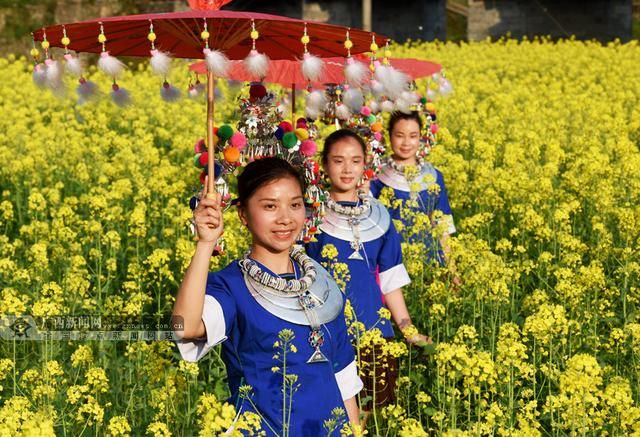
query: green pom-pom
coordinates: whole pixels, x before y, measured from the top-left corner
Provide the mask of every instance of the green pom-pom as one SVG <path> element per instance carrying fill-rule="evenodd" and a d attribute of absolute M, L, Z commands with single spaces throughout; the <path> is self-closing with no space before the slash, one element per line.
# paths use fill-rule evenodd
<path fill-rule="evenodd" d="M 282 139 L 283 145 L 288 149 L 295 147 L 298 141 L 298 139 L 294 132 L 288 132 L 286 133 L 285 133 Z"/>
<path fill-rule="evenodd" d="M 376 120 L 377 120 L 375 115 L 372 114 L 367 117 L 367 122 L 370 124 L 372 124 L 376 122 Z"/>
<path fill-rule="evenodd" d="M 197 168 L 201 168 L 200 161 L 200 159 L 201 153 L 197 153 L 194 158 L 194 164 Z"/>
<path fill-rule="evenodd" d="M 425 104 L 427 103 L 427 99 L 426 97 L 422 97 L 420 100 L 420 103 L 424 105 Z"/>
<path fill-rule="evenodd" d="M 218 130 L 217 136 L 218 136 L 220 140 L 225 141 L 226 141 L 232 136 L 234 132 L 232 127 L 230 125 L 226 124 L 221 126 Z"/>

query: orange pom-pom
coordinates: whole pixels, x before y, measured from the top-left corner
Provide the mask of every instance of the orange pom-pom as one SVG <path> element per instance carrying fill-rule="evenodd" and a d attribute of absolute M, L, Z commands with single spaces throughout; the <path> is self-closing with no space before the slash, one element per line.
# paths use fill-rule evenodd
<path fill-rule="evenodd" d="M 378 122 L 376 122 L 371 125 L 371 130 L 374 132 L 381 132 L 383 128 L 383 127 L 382 123 Z"/>
<path fill-rule="evenodd" d="M 226 147 L 223 153 L 224 155 L 224 159 L 229 163 L 234 163 L 238 161 L 240 156 L 240 151 L 235 147 Z"/>

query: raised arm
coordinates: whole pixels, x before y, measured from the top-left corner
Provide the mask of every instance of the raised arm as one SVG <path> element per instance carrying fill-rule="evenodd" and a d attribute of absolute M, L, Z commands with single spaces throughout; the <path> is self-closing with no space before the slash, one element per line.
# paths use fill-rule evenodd
<path fill-rule="evenodd" d="M 223 220 L 220 205 L 220 197 L 218 193 L 207 193 L 207 184 L 205 180 L 204 189 L 200 201 L 193 212 L 195 226 L 198 239 L 194 255 L 186 271 L 178 291 L 173 309 L 173 316 L 175 321 L 182 321 L 183 331 L 176 330 L 176 335 L 186 339 L 205 337 L 206 332 L 202 317 L 203 312 L 206 286 L 211 256 L 217 240 L 223 233 Z"/>

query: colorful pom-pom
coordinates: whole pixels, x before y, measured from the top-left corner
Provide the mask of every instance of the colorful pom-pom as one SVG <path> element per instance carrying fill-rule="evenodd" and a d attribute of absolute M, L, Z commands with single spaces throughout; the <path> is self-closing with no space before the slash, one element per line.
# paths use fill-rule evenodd
<path fill-rule="evenodd" d="M 196 155 L 194 157 L 194 165 L 199 168 L 201 167 L 200 162 L 201 153 L 196 153 Z"/>
<path fill-rule="evenodd" d="M 205 179 L 207 175 L 207 172 L 203 170 L 200 174 L 200 182 L 203 186 L 205 183 Z"/>
<path fill-rule="evenodd" d="M 302 128 L 307 129 L 308 127 L 308 126 L 306 118 L 302 117 L 301 117 L 297 119 L 296 124 L 296 128 Z"/>
<path fill-rule="evenodd" d="M 380 132 L 375 132 L 374 135 L 374 139 L 378 141 L 381 141 L 382 139 L 382 133 Z"/>
<path fill-rule="evenodd" d="M 438 124 L 434 123 L 430 125 L 430 128 L 432 133 L 435 134 L 438 132 L 439 128 Z"/>
<path fill-rule="evenodd" d="M 307 157 L 312 156 L 316 153 L 317 149 L 317 147 L 316 143 L 312 140 L 307 139 L 303 141 L 302 142 L 300 146 L 300 153 Z"/>
<path fill-rule="evenodd" d="M 190 200 L 190 209 L 193 210 L 196 208 L 199 202 L 197 197 L 193 196 L 192 196 Z"/>
<path fill-rule="evenodd" d="M 287 121 L 283 121 L 277 126 L 282 128 L 284 132 L 291 132 L 293 131 L 293 127 L 291 123 Z"/>
<path fill-rule="evenodd" d="M 283 137 L 285 133 L 284 129 L 281 127 L 279 127 L 275 130 L 274 135 L 278 140 L 282 140 Z"/>
<path fill-rule="evenodd" d="M 363 116 L 368 117 L 370 114 L 371 116 L 371 109 L 367 106 L 363 106 L 360 111 L 360 112 Z"/>
<path fill-rule="evenodd" d="M 298 142 L 298 138 L 296 137 L 295 133 L 291 132 L 286 132 L 288 133 L 285 133 L 282 139 L 283 144 L 285 148 L 290 149 L 296 146 Z"/>
<path fill-rule="evenodd" d="M 294 130 L 296 137 L 301 141 L 307 140 L 309 137 L 309 133 L 307 129 L 303 128 L 298 128 Z"/>
<path fill-rule="evenodd" d="M 374 132 L 381 132 L 383 128 L 382 123 L 380 122 L 376 122 L 371 125 L 371 130 Z"/>
<path fill-rule="evenodd" d="M 431 113 L 435 113 L 436 112 L 436 108 L 434 103 L 430 102 L 425 105 L 426 112 L 427 111 Z"/>
<path fill-rule="evenodd" d="M 374 115 L 370 115 L 366 117 L 367 122 L 370 124 L 374 124 L 377 120 L 376 116 Z"/>
<path fill-rule="evenodd" d="M 234 163 L 238 161 L 240 156 L 240 151 L 235 147 L 230 146 L 230 147 L 225 148 L 223 153 L 225 161 L 229 163 Z"/>
<path fill-rule="evenodd" d="M 240 151 L 242 151 L 246 145 L 247 143 L 247 139 L 245 135 L 241 132 L 240 133 L 239 131 L 234 133 L 231 137 L 229 141 L 231 145 L 232 146 L 236 148 Z"/>
<path fill-rule="evenodd" d="M 266 89 L 262 83 L 255 83 L 250 86 L 249 92 L 250 98 L 250 99 L 254 100 L 259 99 L 261 99 L 265 97 L 267 93 Z"/>
<path fill-rule="evenodd" d="M 226 124 L 221 126 L 220 126 L 218 130 L 217 135 L 222 141 L 227 141 L 232 136 L 234 132 L 232 127 L 230 125 Z"/>
<path fill-rule="evenodd" d="M 202 168 L 206 167 L 208 163 L 208 152 L 204 152 L 199 155 L 199 163 Z"/>
<path fill-rule="evenodd" d="M 367 180 L 371 180 L 374 177 L 375 173 L 372 168 L 367 168 L 364 173 L 364 175 Z"/>
<path fill-rule="evenodd" d="M 204 139 L 200 139 L 195 143 L 194 148 L 195 153 L 201 153 L 206 151 L 207 147 Z"/>

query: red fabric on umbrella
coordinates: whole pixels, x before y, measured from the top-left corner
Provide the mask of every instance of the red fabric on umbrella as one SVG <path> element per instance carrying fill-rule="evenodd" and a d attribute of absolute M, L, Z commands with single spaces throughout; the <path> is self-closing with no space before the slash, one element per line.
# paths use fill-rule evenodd
<path fill-rule="evenodd" d="M 288 87 L 293 85 L 297 88 L 305 88 L 309 82 L 302 76 L 300 61 L 282 60 L 272 60 L 269 64 L 269 71 L 263 81 L 267 83 L 273 83 Z M 415 79 L 430 76 L 441 71 L 442 65 L 433 62 L 415 59 L 395 58 L 389 58 L 390 65 Z M 321 83 L 312 85 L 322 85 L 322 83 L 333 83 L 339 84 L 344 83 L 344 58 L 324 58 L 325 63 Z M 242 61 L 233 61 L 227 79 L 250 82 L 257 80 L 246 72 Z M 206 74 L 207 70 L 205 63 L 201 61 L 190 65 L 190 70 L 198 74 Z M 362 62 L 368 62 L 368 58 L 359 55 L 357 59 Z"/>
<path fill-rule="evenodd" d="M 433 62 L 412 58 L 388 58 L 389 64 L 396 69 L 405 73 L 415 80 L 424 77 L 431 76 L 432 74 L 439 73 L 442 69 L 442 65 Z M 363 55 L 358 55 L 353 57 L 362 62 L 369 62 L 369 58 Z"/>
<path fill-rule="evenodd" d="M 344 56 L 345 52 L 344 43 L 347 30 L 353 43 L 352 54 L 368 52 L 373 34 L 381 47 L 387 42 L 388 38 L 374 33 L 340 26 L 273 15 L 249 12 L 196 10 L 180 12 L 108 17 L 68 24 L 48 26 L 32 33 L 35 40 L 42 41 L 45 35 L 51 46 L 63 47 L 61 40 L 64 28 L 71 42 L 67 48 L 80 52 L 100 53 L 103 45 L 97 41 L 102 23 L 107 40 L 106 49 L 114 56 L 149 56 L 150 44 L 147 38 L 151 21 L 157 38 L 155 44 L 157 49 L 168 52 L 175 58 L 203 58 L 203 42 L 200 37 L 206 19 L 210 34 L 209 43 L 210 48 L 223 51 L 230 59 L 245 59 L 252 47 L 252 41 L 250 37 L 252 19 L 261 36 L 256 42 L 256 49 L 274 59 L 297 59 L 303 55 L 303 45 L 300 40 L 304 32 L 305 23 L 310 40 L 307 48 L 311 54 L 322 57 Z"/>
<path fill-rule="evenodd" d="M 269 63 L 269 68 L 267 76 L 262 80 L 267 83 L 278 84 L 285 87 L 305 88 L 309 83 L 302 73 L 300 61 L 284 60 L 271 60 Z M 322 78 L 322 83 L 313 85 L 321 85 L 324 83 L 342 83 L 344 79 L 344 58 L 337 58 L 323 58 L 324 64 Z M 245 69 L 243 61 L 232 61 L 230 69 L 226 79 L 249 82 L 257 79 L 251 76 Z M 205 62 L 201 61 L 190 65 L 189 69 L 198 74 L 206 74 L 207 71 Z"/>
<path fill-rule="evenodd" d="M 418 79 L 424 77 L 430 76 L 441 71 L 442 66 L 439 64 L 424 60 L 404 58 L 389 58 L 390 65 L 396 69 L 408 74 L 413 79 Z"/>

